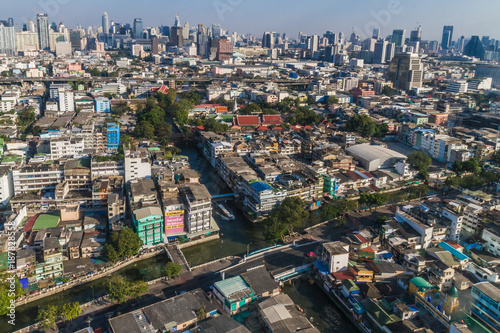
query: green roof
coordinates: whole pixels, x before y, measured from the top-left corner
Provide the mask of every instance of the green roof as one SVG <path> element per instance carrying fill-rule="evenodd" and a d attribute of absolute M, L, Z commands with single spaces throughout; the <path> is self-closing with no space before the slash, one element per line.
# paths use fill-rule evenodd
<path fill-rule="evenodd" d="M 451 297 L 458 298 L 458 291 L 456 287 L 454 286 L 452 286 L 449 290 L 447 294 Z"/>
<path fill-rule="evenodd" d="M 2 161 L 4 163 L 15 162 L 22 161 L 23 159 L 23 158 L 18 156 L 12 155 L 4 155 Z"/>
<path fill-rule="evenodd" d="M 343 280 L 342 283 L 346 288 L 347 290 L 352 291 L 359 290 L 359 287 L 350 279 L 346 279 L 348 280 Z"/>
<path fill-rule="evenodd" d="M 52 213 L 40 214 L 36 220 L 34 226 L 33 225 L 33 230 L 38 230 L 44 228 L 52 228 L 57 227 L 58 223 L 60 219 L 60 211 Z"/>
<path fill-rule="evenodd" d="M 412 282 L 419 290 L 423 290 L 433 288 L 433 286 L 427 281 L 424 278 L 420 277 L 415 277 L 410 280 L 411 284 Z"/>
<path fill-rule="evenodd" d="M 8 253 L 6 252 L 1 252 L 0 255 L 0 271 L 3 271 L 8 269 Z"/>
<path fill-rule="evenodd" d="M 246 283 L 241 276 L 237 276 L 221 281 L 216 282 L 214 285 L 223 295 L 224 297 L 230 301 L 238 300 L 242 299 L 246 295 L 253 295 L 254 293 L 252 289 Z"/>

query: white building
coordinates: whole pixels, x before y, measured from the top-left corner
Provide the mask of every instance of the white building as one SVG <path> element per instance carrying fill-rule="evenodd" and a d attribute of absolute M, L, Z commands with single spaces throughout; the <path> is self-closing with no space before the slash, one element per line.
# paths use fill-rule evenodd
<path fill-rule="evenodd" d="M 321 259 L 329 271 L 329 273 L 333 273 L 341 271 L 345 271 L 348 269 L 349 251 L 349 245 L 340 241 L 335 241 L 337 242 L 332 242 L 323 244 L 323 250 L 321 255 Z"/>
<path fill-rule="evenodd" d="M 12 175 L 11 167 L 6 165 L 0 165 L 0 205 L 5 207 L 14 194 L 13 178 Z"/>
<path fill-rule="evenodd" d="M 151 166 L 149 158 L 147 155 L 140 151 L 135 151 L 125 150 L 124 164 L 125 174 L 125 181 L 128 182 L 135 179 L 145 178 L 150 179 L 151 177 Z"/>
<path fill-rule="evenodd" d="M 83 155 L 85 147 L 83 138 L 71 138 L 65 137 L 67 138 L 61 137 L 63 138 L 55 138 L 50 140 L 50 147 L 51 159 L 56 160 L 65 157 L 78 157 Z"/>
<path fill-rule="evenodd" d="M 452 82 L 447 86 L 446 92 L 458 94 L 463 93 L 467 93 L 468 89 L 468 82 L 464 80 L 457 80 Z"/>
<path fill-rule="evenodd" d="M 59 111 L 64 112 L 74 112 L 75 110 L 75 106 L 74 95 L 73 91 L 62 88 L 58 88 L 58 93 Z"/>
<path fill-rule="evenodd" d="M 476 78 L 469 80 L 468 85 L 468 89 L 471 90 L 490 90 L 492 86 L 492 80 L 491 76 L 486 78 Z"/>
<path fill-rule="evenodd" d="M 187 207 L 186 214 L 186 231 L 191 234 L 204 231 L 211 228 L 212 210 L 212 204 L 211 199 L 212 197 L 204 184 L 190 184 L 187 186 L 180 189 L 182 199 L 183 199 L 185 207 Z"/>
<path fill-rule="evenodd" d="M 486 246 L 487 250 L 498 257 L 499 255 L 500 257 L 500 227 L 499 229 L 497 225 L 492 226 L 494 227 L 484 229 L 482 233 L 481 238 L 486 241 Z"/>
<path fill-rule="evenodd" d="M 48 164 L 38 163 L 36 164 L 30 164 L 18 169 L 14 169 L 12 173 L 14 189 L 15 194 L 24 193 L 41 190 L 44 191 L 54 191 L 57 184 L 64 182 L 64 171 L 61 165 L 55 164 Z"/>

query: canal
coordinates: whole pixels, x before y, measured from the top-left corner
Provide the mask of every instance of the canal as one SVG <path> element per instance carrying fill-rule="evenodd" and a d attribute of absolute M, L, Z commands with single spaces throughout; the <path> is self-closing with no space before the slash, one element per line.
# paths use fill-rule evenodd
<path fill-rule="evenodd" d="M 235 216 L 235 221 L 226 221 L 217 214 L 213 215 L 220 228 L 221 238 L 217 240 L 187 248 L 183 250 L 186 258 L 192 267 L 216 259 L 228 256 L 243 256 L 248 250 L 252 252 L 273 245 L 266 242 L 263 233 L 263 225 L 250 223 L 237 208 L 229 202 L 227 206 L 230 207 Z M 108 293 L 109 276 L 91 282 L 27 304 L 16 309 L 16 326 L 13 327 L 7 323 L 8 318 L 4 316 L 0 317 L 0 333 L 7 333 L 34 323 L 38 312 L 39 307 L 49 305 L 62 305 L 66 303 L 78 301 L 83 304 Z M 317 287 L 300 280 L 293 287 L 287 286 L 284 291 L 306 311 L 308 318 L 312 317 L 315 325 L 323 332 L 340 332 L 342 327 L 348 327 L 350 323 L 321 290 Z M 194 145 L 181 145 L 182 154 L 188 157 L 192 168 L 198 171 L 201 175 L 201 182 L 206 185 L 212 195 L 230 193 L 229 189 L 212 168 L 208 162 Z M 149 280 L 158 278 L 162 267 L 168 260 L 165 255 L 161 255 L 130 265 L 112 274 L 124 276 L 132 280 Z M 319 222 L 318 212 L 312 212 L 306 227 Z"/>

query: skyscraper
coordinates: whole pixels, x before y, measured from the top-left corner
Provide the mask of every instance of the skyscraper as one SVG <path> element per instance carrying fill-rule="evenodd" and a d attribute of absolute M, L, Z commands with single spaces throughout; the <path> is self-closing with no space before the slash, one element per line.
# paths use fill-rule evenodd
<path fill-rule="evenodd" d="M 373 62 L 376 64 L 385 64 L 386 62 L 386 53 L 388 41 L 378 41 L 375 45 Z"/>
<path fill-rule="evenodd" d="M 443 50 L 449 49 L 451 46 L 451 45 L 453 38 L 453 26 L 444 26 L 443 30 L 442 41 L 441 45 Z"/>
<path fill-rule="evenodd" d="M 312 35 L 314 36 L 309 36 L 307 39 L 307 49 L 312 53 L 318 51 L 319 47 L 319 36 L 317 35 Z"/>
<path fill-rule="evenodd" d="M 479 38 L 479 36 L 472 36 L 470 40 L 464 48 L 464 52 L 463 52 L 465 55 L 478 58 L 483 59 L 485 52 L 484 46 Z"/>
<path fill-rule="evenodd" d="M 176 14 L 175 19 L 174 27 L 181 27 L 180 18 L 179 19 L 179 14 Z"/>
<path fill-rule="evenodd" d="M 11 27 L 14 27 L 14 19 L 12 18 L 8 18 L 8 22 Z"/>
<path fill-rule="evenodd" d="M 133 32 L 134 30 L 134 38 L 138 39 L 142 38 L 143 25 L 142 20 L 141 18 L 135 18 L 134 21 Z"/>
<path fill-rule="evenodd" d="M 463 36 L 461 36 L 458 41 L 457 46 L 457 51 L 461 53 L 463 53 L 465 44 L 465 37 Z"/>
<path fill-rule="evenodd" d="M 422 33 L 422 29 L 420 25 L 416 30 L 411 31 L 410 40 L 412 42 L 419 42 L 421 41 Z"/>
<path fill-rule="evenodd" d="M 275 40 L 274 39 L 274 32 L 265 32 L 263 35 L 262 43 L 262 47 L 265 48 L 273 49 Z"/>
<path fill-rule="evenodd" d="M 403 53 L 395 55 L 389 66 L 388 75 L 388 79 L 393 82 L 396 88 L 406 90 L 410 90 L 413 88 L 419 88 L 422 86 L 423 70 L 423 66 L 417 54 L 413 53 Z"/>
<path fill-rule="evenodd" d="M 39 44 L 40 50 L 50 50 L 49 30 L 49 26 L 48 15 L 46 14 L 37 14 L 37 25 Z"/>
<path fill-rule="evenodd" d="M 0 20 L 0 52 L 9 55 L 16 55 L 17 52 L 16 45 L 15 27 L 9 22 Z"/>
<path fill-rule="evenodd" d="M 380 37 L 380 29 L 373 29 L 373 33 L 372 38 L 373 38 L 378 40 Z"/>
<path fill-rule="evenodd" d="M 103 33 L 105 33 L 105 34 L 109 33 L 109 20 L 107 12 L 104 12 L 104 13 L 102 17 L 102 25 Z"/>
<path fill-rule="evenodd" d="M 392 42 L 396 44 L 396 47 L 401 46 L 405 44 L 406 34 L 406 30 L 404 29 L 396 29 L 398 30 L 393 30 L 392 38 Z"/>
<path fill-rule="evenodd" d="M 212 34 L 213 38 L 220 38 L 222 33 L 221 25 L 219 24 L 213 24 L 212 27 Z"/>
<path fill-rule="evenodd" d="M 181 27 L 173 26 L 170 31 L 170 44 L 171 46 L 182 47 L 183 45 L 183 28 Z"/>

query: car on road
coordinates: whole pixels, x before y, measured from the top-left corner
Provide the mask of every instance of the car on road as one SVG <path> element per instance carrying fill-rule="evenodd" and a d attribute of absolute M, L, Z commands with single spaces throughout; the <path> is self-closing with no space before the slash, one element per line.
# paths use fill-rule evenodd
<path fill-rule="evenodd" d="M 315 256 L 315 253 L 313 252 L 310 252 L 306 253 L 307 258 L 308 257 L 312 257 Z"/>

